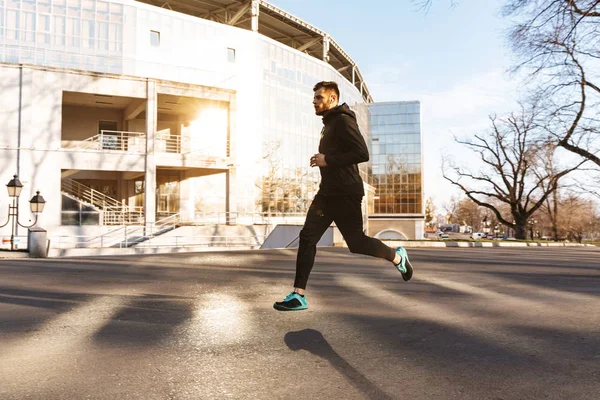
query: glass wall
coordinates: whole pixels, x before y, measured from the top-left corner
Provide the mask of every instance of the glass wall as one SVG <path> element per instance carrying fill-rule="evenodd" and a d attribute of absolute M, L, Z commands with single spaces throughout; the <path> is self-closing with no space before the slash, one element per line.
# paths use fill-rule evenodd
<path fill-rule="evenodd" d="M 122 69 L 124 6 L 120 3 L 98 0 L 0 0 L 0 62 L 29 64 L 114 73 L 120 73 Z"/>
<path fill-rule="evenodd" d="M 367 133 L 367 110 L 358 91 L 347 81 L 323 62 L 274 42 L 265 41 L 264 46 L 262 75 L 263 87 L 262 94 L 263 138 L 262 161 L 262 173 L 257 184 L 261 192 L 255 210 L 264 214 L 271 215 L 294 213 L 305 213 L 318 189 L 320 177 L 318 168 L 310 168 L 309 163 L 310 157 L 317 152 L 322 126 L 322 118 L 315 115 L 312 103 L 314 86 L 317 82 L 326 80 L 338 82 L 341 102 L 345 102 L 357 112 L 363 135 Z M 366 163 L 362 169 L 366 180 Z"/>
<path fill-rule="evenodd" d="M 422 184 L 420 102 L 395 102 L 393 103 L 375 103 L 369 105 L 370 113 L 370 123 L 369 121 L 372 177 L 372 184 L 376 189 L 374 207 L 374 214 L 422 214 Z"/>

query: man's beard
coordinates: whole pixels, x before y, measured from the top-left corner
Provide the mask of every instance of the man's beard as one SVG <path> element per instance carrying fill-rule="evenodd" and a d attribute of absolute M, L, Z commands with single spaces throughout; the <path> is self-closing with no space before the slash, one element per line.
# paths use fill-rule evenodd
<path fill-rule="evenodd" d="M 315 109 L 315 113 L 317 116 L 321 116 L 331 109 L 332 108 L 326 108 L 325 107 L 321 108 Z"/>

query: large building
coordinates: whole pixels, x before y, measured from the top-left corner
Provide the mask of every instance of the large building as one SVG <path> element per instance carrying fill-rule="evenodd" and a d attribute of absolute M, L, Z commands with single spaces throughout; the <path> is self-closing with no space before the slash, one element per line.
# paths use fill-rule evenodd
<path fill-rule="evenodd" d="M 422 155 L 421 148 L 422 144 L 420 103 L 416 101 L 408 102 L 386 102 L 369 104 L 369 112 L 370 151 L 371 155 L 369 176 L 375 189 L 373 205 L 370 211 L 369 232 L 381 238 L 394 239 L 422 239 L 424 230 Z"/>
<path fill-rule="evenodd" d="M 262 0 L 178 0 L 155 3 L 132 1 L 70 0 L 8 0 L 0 2 L 0 156 L 2 160 L 0 178 L 8 182 L 16 173 L 23 184 L 20 224 L 29 225 L 33 219 L 26 210 L 24 197 L 31 198 L 38 189 L 48 203 L 38 223 L 48 230 L 52 245 L 78 237 L 88 241 L 126 225 L 137 225 L 152 233 L 168 222 L 186 223 L 271 224 L 282 219 L 299 223 L 318 187 L 318 171 L 307 166 L 310 156 L 316 152 L 321 124 L 312 107 L 312 86 L 320 80 L 334 80 L 340 85 L 341 99 L 356 111 L 363 134 L 370 140 L 369 114 L 373 112 L 373 100 L 357 65 L 327 33 Z M 407 213 L 422 215 L 420 198 Z M 360 166 L 366 184 L 369 189 L 369 165 Z M 0 231 L 4 238 L 11 233 L 9 224 Z M 0 195 L 3 209 L 10 201 L 6 195 Z M 22 227 L 17 235 L 27 235 Z"/>

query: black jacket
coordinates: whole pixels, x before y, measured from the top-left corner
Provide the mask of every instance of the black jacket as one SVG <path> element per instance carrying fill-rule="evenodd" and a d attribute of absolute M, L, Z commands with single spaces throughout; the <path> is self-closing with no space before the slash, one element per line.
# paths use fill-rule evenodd
<path fill-rule="evenodd" d="M 359 174 L 358 164 L 369 160 L 368 148 L 357 124 L 355 113 L 345 103 L 326 112 L 323 116 L 324 127 L 322 131 L 318 152 L 325 155 L 326 167 L 320 167 L 321 180 L 319 193 L 325 195 L 364 195 L 363 182 Z"/>

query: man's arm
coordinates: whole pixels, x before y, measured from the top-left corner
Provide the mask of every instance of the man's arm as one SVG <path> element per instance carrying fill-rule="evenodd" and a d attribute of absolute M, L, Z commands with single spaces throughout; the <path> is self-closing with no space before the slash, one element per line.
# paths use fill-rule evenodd
<path fill-rule="evenodd" d="M 358 164 L 369 160 L 368 148 L 355 119 L 349 116 L 344 115 L 337 121 L 335 129 L 337 130 L 338 137 L 346 141 L 347 149 L 344 153 L 333 155 L 326 155 L 325 158 L 327 165 L 334 166 L 341 166 L 351 164 Z"/>

